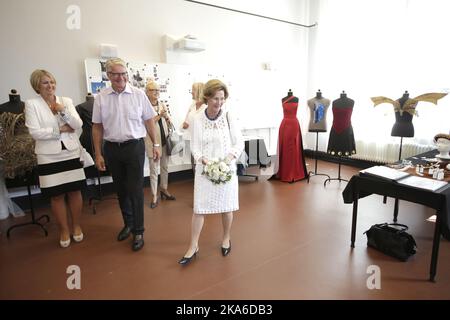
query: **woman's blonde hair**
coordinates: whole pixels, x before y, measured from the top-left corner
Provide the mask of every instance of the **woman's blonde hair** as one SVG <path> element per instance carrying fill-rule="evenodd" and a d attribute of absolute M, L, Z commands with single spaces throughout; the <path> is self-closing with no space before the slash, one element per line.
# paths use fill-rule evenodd
<path fill-rule="evenodd" d="M 203 95 L 204 83 L 200 82 L 194 82 L 192 86 L 192 92 L 194 100 L 197 102 L 203 101 Z"/>
<path fill-rule="evenodd" d="M 160 88 L 159 84 L 156 81 L 152 80 L 148 80 L 146 84 L 146 91 L 151 89 L 155 89 L 159 90 Z"/>
<path fill-rule="evenodd" d="M 217 91 L 219 91 L 223 90 L 225 95 L 225 99 L 227 99 L 229 95 L 228 90 L 225 84 L 219 80 L 217 79 L 212 79 L 207 82 L 204 86 L 203 91 L 203 101 L 206 105 L 207 104 L 207 100 L 211 98 L 215 95 Z"/>
<path fill-rule="evenodd" d="M 37 94 L 40 94 L 39 89 L 40 84 L 42 77 L 46 76 L 50 78 L 56 85 L 56 80 L 53 75 L 49 72 L 45 70 L 41 69 L 35 69 L 37 70 L 33 71 L 30 77 L 30 83 L 32 87 Z"/>

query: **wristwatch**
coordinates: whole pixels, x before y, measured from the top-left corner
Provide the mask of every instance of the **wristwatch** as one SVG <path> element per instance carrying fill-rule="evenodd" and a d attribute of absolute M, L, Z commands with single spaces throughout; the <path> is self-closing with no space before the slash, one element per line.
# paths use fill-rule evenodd
<path fill-rule="evenodd" d="M 153 147 L 160 147 L 160 144 L 153 144 Z"/>

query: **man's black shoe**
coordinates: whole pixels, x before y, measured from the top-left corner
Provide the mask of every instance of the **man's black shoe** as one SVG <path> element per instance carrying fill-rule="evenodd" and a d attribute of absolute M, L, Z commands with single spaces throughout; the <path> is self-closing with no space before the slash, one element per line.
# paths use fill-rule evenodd
<path fill-rule="evenodd" d="M 144 245 L 144 240 L 143 235 L 135 235 L 134 238 L 132 246 L 132 250 L 135 251 L 141 250 Z"/>
<path fill-rule="evenodd" d="M 122 241 L 126 239 L 130 236 L 131 232 L 131 229 L 127 226 L 125 226 L 119 233 L 117 239 L 118 241 Z"/>

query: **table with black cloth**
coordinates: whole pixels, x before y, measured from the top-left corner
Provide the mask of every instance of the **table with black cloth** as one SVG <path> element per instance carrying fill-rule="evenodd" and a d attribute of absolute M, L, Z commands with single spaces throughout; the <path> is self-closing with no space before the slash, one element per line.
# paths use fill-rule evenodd
<path fill-rule="evenodd" d="M 345 203 L 353 203 L 353 211 L 351 237 L 351 247 L 354 247 L 357 219 L 358 199 L 365 197 L 372 194 L 377 194 L 424 205 L 436 210 L 436 218 L 430 267 L 430 281 L 434 281 L 436 275 L 440 238 L 441 233 L 447 240 L 450 240 L 450 184 L 434 192 L 400 184 L 396 182 L 369 176 L 357 174 L 352 177 L 342 194 Z M 432 158 L 439 153 L 436 149 L 407 159 L 415 165 L 423 162 L 422 157 Z M 395 210 L 398 210 L 397 205 Z"/>

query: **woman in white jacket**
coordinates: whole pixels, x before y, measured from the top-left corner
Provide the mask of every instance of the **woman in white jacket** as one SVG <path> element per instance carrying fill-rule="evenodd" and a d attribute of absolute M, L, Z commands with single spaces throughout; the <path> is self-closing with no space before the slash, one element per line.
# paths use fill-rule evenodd
<path fill-rule="evenodd" d="M 82 122 L 70 98 L 62 97 L 55 97 L 56 81 L 53 75 L 45 70 L 36 70 L 31 74 L 30 81 L 31 85 L 39 96 L 25 102 L 25 111 L 26 125 L 35 142 L 35 152 L 37 156 L 39 180 L 41 191 L 44 196 L 50 197 L 52 211 L 60 227 L 60 247 L 69 247 L 71 240 L 66 210 L 65 197 L 66 193 L 72 218 L 73 228 L 73 240 L 79 242 L 83 240 L 83 234 L 80 224 L 80 220 L 82 209 L 82 199 L 81 190 L 86 184 L 86 179 L 80 159 L 80 150 L 79 133 L 81 133 Z"/>

